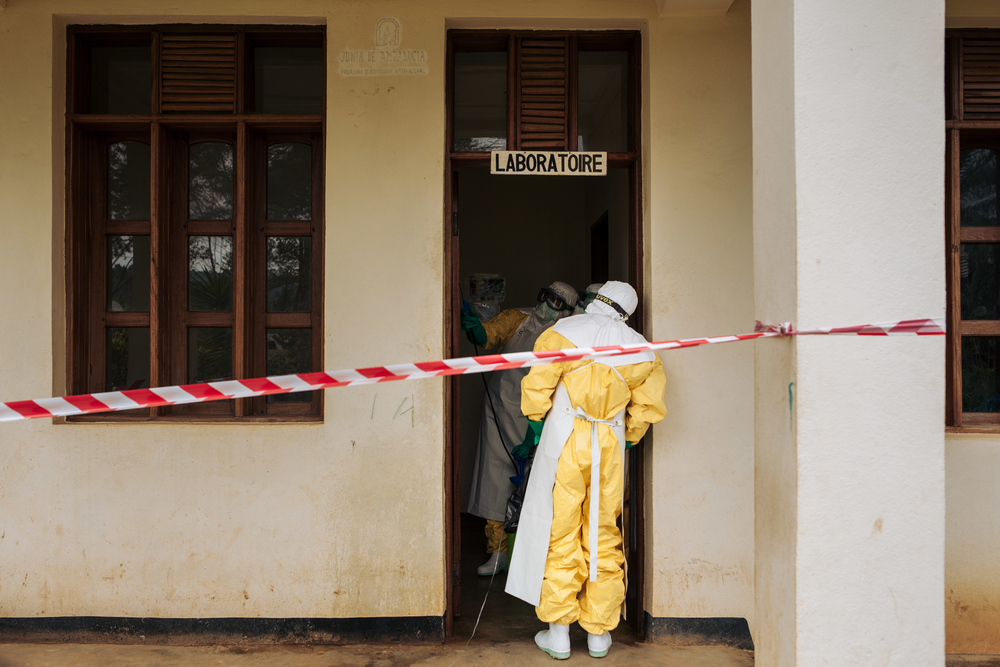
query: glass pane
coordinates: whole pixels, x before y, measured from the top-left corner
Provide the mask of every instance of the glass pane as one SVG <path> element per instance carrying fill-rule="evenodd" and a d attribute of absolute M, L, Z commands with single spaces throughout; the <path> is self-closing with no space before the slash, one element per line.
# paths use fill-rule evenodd
<path fill-rule="evenodd" d="M 506 149 L 507 123 L 507 52 L 483 52 L 479 53 L 454 53 L 454 150 L 483 152 Z"/>
<path fill-rule="evenodd" d="M 149 387 L 150 351 L 149 328 L 108 328 L 107 333 L 107 364 L 106 387 L 108 391 L 116 391 Z"/>
<path fill-rule="evenodd" d="M 281 375 L 308 372 L 312 372 L 311 355 L 311 329 L 267 329 L 267 375 Z M 281 394 L 268 396 L 268 403 L 311 402 L 313 392 L 300 392 L 292 394 Z"/>
<path fill-rule="evenodd" d="M 965 226 L 998 226 L 997 195 L 997 151 L 990 149 L 972 149 L 960 151 L 960 174 L 961 202 L 960 225 Z"/>
<path fill-rule="evenodd" d="M 267 165 L 267 220 L 311 220 L 311 179 L 312 175 L 311 162 L 311 146 L 299 143 L 274 144 L 268 148 Z"/>
<path fill-rule="evenodd" d="M 108 218 L 112 220 L 150 220 L 150 148 L 148 144 L 132 141 L 112 143 L 108 147 Z"/>
<path fill-rule="evenodd" d="M 961 296 L 961 320 L 1000 320 L 1000 265 L 1000 244 L 962 244 L 960 254 Z"/>
<path fill-rule="evenodd" d="M 193 220 L 231 220 L 233 215 L 233 148 L 230 144 L 219 142 L 205 142 L 192 145 L 189 150 L 189 217 Z"/>
<path fill-rule="evenodd" d="M 232 328 L 188 328 L 188 383 L 197 383 L 228 380 L 232 379 Z"/>
<path fill-rule="evenodd" d="M 101 114 L 137 114 L 146 115 L 151 113 L 151 92 L 152 86 L 151 47 L 95 47 L 91 49 L 91 100 L 90 113 Z"/>
<path fill-rule="evenodd" d="M 322 47 L 258 47 L 253 49 L 254 63 L 254 108 L 258 113 L 279 114 L 323 114 L 324 80 L 323 76 L 324 56 Z"/>
<path fill-rule="evenodd" d="M 108 293 L 107 310 L 112 312 L 127 311 L 149 311 L 150 295 L 150 236 L 110 236 L 108 240 Z"/>
<path fill-rule="evenodd" d="M 627 74 L 628 54 L 624 51 L 579 51 L 578 116 L 578 150 L 620 152 L 627 150 Z"/>
<path fill-rule="evenodd" d="M 963 412 L 1000 412 L 1000 374 L 998 374 L 998 352 L 1000 352 L 1000 337 L 962 337 L 962 372 Z"/>
<path fill-rule="evenodd" d="M 232 308 L 232 255 L 233 245 L 231 236 L 189 236 L 188 311 L 230 312 Z"/>
<path fill-rule="evenodd" d="M 311 312 L 311 237 L 267 237 L 267 312 Z"/>

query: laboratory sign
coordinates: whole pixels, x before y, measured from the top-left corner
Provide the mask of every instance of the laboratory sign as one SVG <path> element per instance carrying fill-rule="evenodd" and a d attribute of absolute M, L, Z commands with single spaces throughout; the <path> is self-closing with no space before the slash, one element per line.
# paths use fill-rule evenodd
<path fill-rule="evenodd" d="M 491 174 L 534 175 L 560 175 L 603 176 L 607 174 L 607 152 L 550 152 L 528 151 L 492 151 L 491 156 Z"/>

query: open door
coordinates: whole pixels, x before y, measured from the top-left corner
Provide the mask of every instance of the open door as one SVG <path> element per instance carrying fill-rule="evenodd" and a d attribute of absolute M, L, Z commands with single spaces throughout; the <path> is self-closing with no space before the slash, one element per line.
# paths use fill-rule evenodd
<path fill-rule="evenodd" d="M 581 289 L 598 278 L 629 281 L 639 294 L 639 305 L 629 324 L 643 332 L 641 191 L 639 141 L 639 33 L 627 32 L 591 33 L 449 30 L 447 57 L 445 195 L 447 340 L 449 358 L 476 354 L 460 333 L 461 284 L 471 273 L 499 273 L 507 276 L 508 298 L 501 308 L 533 307 L 538 288 L 560 279 Z M 477 580 L 474 567 L 487 559 L 480 527 L 463 514 L 483 402 L 480 376 L 453 376 L 447 380 L 446 506 L 447 518 L 447 632 L 465 633 L 463 611 L 474 621 L 481 605 L 482 580 Z M 490 150 L 584 150 L 608 150 L 608 175 L 600 177 L 490 175 Z M 644 631 L 643 586 L 643 459 L 641 447 L 630 450 L 627 459 L 628 519 L 622 528 L 628 562 L 627 624 L 639 639 Z M 507 613 L 501 583 L 496 583 L 481 623 L 489 623 L 489 613 Z M 540 89 L 537 68 L 556 68 L 563 84 L 556 90 Z"/>

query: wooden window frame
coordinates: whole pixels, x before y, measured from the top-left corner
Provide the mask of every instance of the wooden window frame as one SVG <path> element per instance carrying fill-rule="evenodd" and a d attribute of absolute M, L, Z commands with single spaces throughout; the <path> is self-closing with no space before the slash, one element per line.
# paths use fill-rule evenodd
<path fill-rule="evenodd" d="M 961 227 L 961 205 L 960 162 L 961 150 L 972 148 L 992 148 L 1000 150 L 1000 107 L 994 113 L 975 106 L 976 100 L 966 95 L 964 84 L 964 47 L 967 40 L 1000 40 L 1000 30 L 962 29 L 946 31 L 946 61 L 945 76 L 946 98 L 946 147 L 945 230 L 947 306 L 946 399 L 946 428 L 948 432 L 977 432 L 1000 433 L 1000 413 L 982 413 L 962 412 L 962 337 L 1000 336 L 1000 320 L 961 320 L 961 245 L 973 243 L 1000 243 L 1000 227 Z M 996 68 L 998 79 L 995 89 L 1000 90 L 1000 65 Z M 976 110 L 967 110 L 967 98 Z"/>
<path fill-rule="evenodd" d="M 186 341 L 188 326 L 233 327 L 233 379 L 266 376 L 266 329 L 271 328 L 303 328 L 311 330 L 312 370 L 319 370 L 323 362 L 324 208 L 324 173 L 325 85 L 322 114 L 265 114 L 253 112 L 252 46 L 326 46 L 325 26 L 164 25 L 67 27 L 67 215 L 66 238 L 67 337 L 67 389 L 70 394 L 105 391 L 105 327 L 138 326 L 150 328 L 150 387 L 186 384 Z M 234 34 L 236 44 L 234 113 L 165 112 L 160 108 L 158 43 L 164 34 Z M 146 115 L 89 114 L 89 46 L 151 46 L 152 112 Z M 306 403 L 270 403 L 263 397 L 70 417 L 71 422 L 124 422 L 171 421 L 251 423 L 323 421 L 323 392 L 317 390 Z M 107 136 L 142 141 L 151 146 L 151 220 L 107 222 L 96 210 L 104 205 L 100 148 Z M 231 143 L 234 147 L 234 204 L 232 221 L 188 221 L 186 193 L 188 139 L 184 137 Z M 312 155 L 312 219 L 308 221 L 266 221 L 266 146 L 287 142 L 309 143 Z M 224 313 L 187 313 L 187 237 L 197 235 L 233 236 L 233 311 Z M 150 312 L 106 312 L 104 239 L 113 233 L 150 235 L 151 285 Z M 307 236 L 311 238 L 311 313 L 266 313 L 266 238 L 270 236 Z"/>

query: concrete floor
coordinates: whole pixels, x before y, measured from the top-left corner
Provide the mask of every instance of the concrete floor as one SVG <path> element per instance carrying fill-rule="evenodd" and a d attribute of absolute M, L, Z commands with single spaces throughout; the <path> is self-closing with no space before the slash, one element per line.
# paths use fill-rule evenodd
<path fill-rule="evenodd" d="M 369 645 L 343 646 L 191 647 L 81 644 L 30 644 L 0 645 L 0 667 L 219 667 L 330 667 L 334 666 L 397 667 L 416 665 L 424 667 L 456 667 L 474 665 L 546 666 L 584 664 L 638 667 L 669 664 L 673 667 L 752 667 L 753 660 L 746 652 L 720 647 L 692 647 L 676 648 L 644 645 L 614 646 L 608 656 L 598 663 L 587 654 L 585 644 L 574 641 L 572 658 L 557 663 L 536 648 L 522 641 L 502 643 L 475 640 L 468 646 L 458 641 L 441 646 L 385 646 Z"/>

